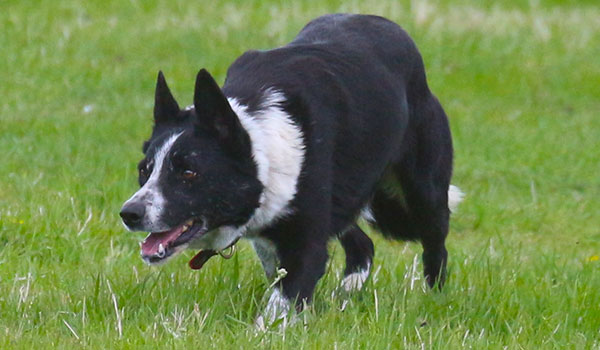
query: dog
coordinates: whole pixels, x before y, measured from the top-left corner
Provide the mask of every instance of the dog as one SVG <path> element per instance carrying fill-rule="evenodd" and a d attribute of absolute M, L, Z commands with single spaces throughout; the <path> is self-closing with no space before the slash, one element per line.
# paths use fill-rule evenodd
<path fill-rule="evenodd" d="M 423 61 L 415 44 L 403 29 L 387 19 L 369 15 L 333 14 L 320 17 L 308 23 L 290 44 L 271 50 L 246 52 L 231 65 L 222 89 L 205 69 L 200 70 L 196 78 L 193 105 L 181 109 L 171 93 L 161 71 L 158 75 L 155 93 L 154 124 L 151 136 L 143 145 L 144 157 L 138 165 L 140 188 L 123 206 L 119 214 L 128 230 L 151 232 L 141 244 L 141 257 L 149 264 L 161 263 L 187 248 L 201 251 L 189 262 L 192 268 L 199 269 L 210 257 L 231 247 L 241 238 L 250 239 L 269 279 L 282 270 L 286 275 L 277 281 L 262 317 L 265 322 L 272 322 L 311 300 L 316 283 L 324 273 L 328 256 L 327 245 L 332 238 L 339 239 L 347 256 L 342 287 L 347 290 L 360 289 L 368 278 L 375 250 L 372 241 L 356 223 L 361 215 L 387 238 L 422 242 L 425 280 L 431 288 L 442 286 L 446 277 L 447 251 L 445 246 L 450 214 L 462 198 L 462 191 L 450 184 L 453 162 L 453 149 L 447 115 L 427 85 Z"/>

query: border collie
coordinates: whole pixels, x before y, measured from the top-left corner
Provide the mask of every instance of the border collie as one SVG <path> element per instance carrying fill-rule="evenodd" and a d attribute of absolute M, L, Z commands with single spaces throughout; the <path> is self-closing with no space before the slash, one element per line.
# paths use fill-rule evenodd
<path fill-rule="evenodd" d="M 138 165 L 140 189 L 123 205 L 120 215 L 129 230 L 151 232 L 141 244 L 141 257 L 149 264 L 161 263 L 187 248 L 201 250 L 189 263 L 197 270 L 212 256 L 232 246 L 241 238 L 250 239 L 269 279 L 282 267 L 287 274 L 276 283 L 263 316 L 268 323 L 282 317 L 295 305 L 299 309 L 311 299 L 316 284 L 324 272 L 328 256 L 327 246 L 331 238 L 339 239 L 346 253 L 345 276 L 341 286 L 347 290 L 360 289 L 370 273 L 374 254 L 373 242 L 355 222 L 362 215 L 387 238 L 420 241 L 423 247 L 424 274 L 428 285 L 441 287 L 445 279 L 447 256 L 445 241 L 448 231 L 450 212 L 462 198 L 461 190 L 450 185 L 453 155 L 452 141 L 446 114 L 428 87 L 422 59 L 413 41 L 398 25 L 381 17 L 364 15 L 334 14 L 313 19 L 288 45 L 271 50 L 246 52 L 230 66 L 222 89 L 203 68 L 196 77 L 193 105 L 181 109 L 169 90 L 163 75 L 159 71 L 155 94 L 154 125 L 151 137 L 143 145 L 144 157 Z"/>

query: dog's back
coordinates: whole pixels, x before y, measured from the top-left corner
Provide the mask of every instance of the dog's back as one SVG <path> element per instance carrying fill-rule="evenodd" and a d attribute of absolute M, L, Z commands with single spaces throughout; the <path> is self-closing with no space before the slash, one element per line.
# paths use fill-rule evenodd
<path fill-rule="evenodd" d="M 260 109 L 260 102 L 265 89 L 277 89 L 286 96 L 286 110 L 302 127 L 308 152 L 305 164 L 322 164 L 326 167 L 334 166 L 328 181 L 341 190 L 331 189 L 335 210 L 339 219 L 332 222 L 332 231 L 340 232 L 369 199 L 376 183 L 391 163 L 397 163 L 417 149 L 412 148 L 417 136 L 422 124 L 431 122 L 420 119 L 438 119 L 435 126 L 446 147 L 449 143 L 444 115 L 429 116 L 423 109 L 436 108 L 437 103 L 427 87 L 422 59 L 413 41 L 397 24 L 377 16 L 334 14 L 320 17 L 310 22 L 289 45 L 266 51 L 250 51 L 241 56 L 230 68 L 223 88 L 226 95 L 234 97 L 251 109 Z M 316 171 L 321 182 L 327 180 L 320 171 Z M 451 152 L 443 157 L 450 161 L 452 157 Z M 449 181 L 449 172 L 444 182 Z M 323 156 L 330 160 L 319 160 Z"/>
<path fill-rule="evenodd" d="M 302 128 L 306 150 L 304 165 L 293 206 L 299 214 L 319 223 L 315 229 L 322 236 L 339 235 L 347 254 L 347 274 L 370 267 L 373 251 L 371 240 L 353 223 L 361 210 L 366 207 L 375 223 L 387 237 L 422 241 L 424 249 L 425 274 L 430 285 L 444 281 L 447 254 L 444 244 L 449 221 L 448 193 L 452 167 L 452 145 L 446 114 L 427 86 L 422 59 L 414 43 L 403 29 L 394 23 L 378 16 L 335 14 L 321 17 L 310 22 L 290 44 L 273 50 L 247 52 L 230 67 L 224 88 L 225 93 L 241 101 L 252 109 L 260 109 L 260 99 L 265 89 L 276 89 L 286 96 L 284 108 Z M 270 233 L 273 240 L 290 239 L 278 237 L 279 225 Z M 291 217 L 290 226 L 303 224 L 304 220 Z"/>

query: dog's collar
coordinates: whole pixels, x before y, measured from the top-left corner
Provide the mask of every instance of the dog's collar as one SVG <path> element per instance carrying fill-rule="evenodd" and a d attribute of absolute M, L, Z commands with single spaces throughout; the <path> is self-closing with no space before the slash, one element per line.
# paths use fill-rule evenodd
<path fill-rule="evenodd" d="M 223 259 L 229 259 L 233 257 L 236 251 L 235 244 L 238 242 L 239 238 L 238 236 L 231 244 L 225 248 L 217 251 L 213 250 L 201 250 L 190 260 L 188 264 L 191 269 L 197 270 L 201 269 L 208 260 L 212 257 L 216 255 L 220 255 Z"/>
<path fill-rule="evenodd" d="M 226 248 L 218 251 L 218 253 L 222 258 L 227 259 L 225 260 L 232 258 L 236 251 L 235 245 L 235 241 L 233 244 Z M 228 251 L 226 254 L 225 251 L 228 250 Z"/>

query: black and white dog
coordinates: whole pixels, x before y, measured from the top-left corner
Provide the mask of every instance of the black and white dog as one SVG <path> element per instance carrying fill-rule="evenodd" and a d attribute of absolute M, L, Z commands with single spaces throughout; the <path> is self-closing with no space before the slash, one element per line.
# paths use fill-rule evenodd
<path fill-rule="evenodd" d="M 220 88 L 204 68 L 197 75 L 193 105 L 181 110 L 169 90 L 162 74 L 158 75 L 155 98 L 153 133 L 143 147 L 145 157 L 138 165 L 140 189 L 124 204 L 120 214 L 128 230 L 151 232 L 141 245 L 142 258 L 149 264 L 160 263 L 187 248 L 202 250 L 190 262 L 191 268 L 200 268 L 209 257 L 232 246 L 241 238 L 250 239 L 269 278 L 281 267 L 287 272 L 272 293 L 265 314 L 270 322 L 285 313 L 295 301 L 297 306 L 310 299 L 317 282 L 324 272 L 328 257 L 327 244 L 334 237 L 340 240 L 346 254 L 345 276 L 341 286 L 348 290 L 360 288 L 368 276 L 374 253 L 372 241 L 355 222 L 361 214 L 388 238 L 421 241 L 424 250 L 423 259 L 426 281 L 432 287 L 444 283 L 447 258 L 445 241 L 448 231 L 450 210 L 460 201 L 462 194 L 456 187 L 450 186 L 453 152 L 448 120 L 438 101 L 428 88 L 422 59 L 413 41 L 397 24 L 376 16 L 336 14 L 318 18 L 309 23 L 290 44 L 273 50 L 246 52 L 230 66 L 224 86 Z"/>

